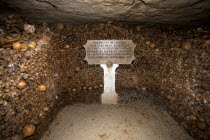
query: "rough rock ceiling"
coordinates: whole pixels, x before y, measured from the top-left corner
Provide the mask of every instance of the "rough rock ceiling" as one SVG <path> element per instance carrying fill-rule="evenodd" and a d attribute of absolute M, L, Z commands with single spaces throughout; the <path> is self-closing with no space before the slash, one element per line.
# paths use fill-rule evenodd
<path fill-rule="evenodd" d="M 204 24 L 208 23 L 210 12 L 210 0 L 1 0 L 0 5 L 1 6 L 0 15 L 19 13 L 31 18 L 39 20 L 43 20 L 47 22 L 56 23 L 70 23 L 77 24 L 95 22 L 102 22 L 110 20 L 120 21 L 127 22 L 136 22 L 144 24 L 170 24 L 189 25 Z"/>

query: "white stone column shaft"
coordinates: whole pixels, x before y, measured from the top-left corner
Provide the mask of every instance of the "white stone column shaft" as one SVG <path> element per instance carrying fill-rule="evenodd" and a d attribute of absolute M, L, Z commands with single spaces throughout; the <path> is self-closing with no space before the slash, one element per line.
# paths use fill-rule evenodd
<path fill-rule="evenodd" d="M 102 64 L 100 65 L 104 70 L 104 93 L 102 95 L 102 104 L 117 104 L 118 100 L 118 97 L 115 91 L 115 74 L 116 68 L 120 65 L 118 64 L 113 64 L 113 66 L 108 68 L 106 64 Z"/>

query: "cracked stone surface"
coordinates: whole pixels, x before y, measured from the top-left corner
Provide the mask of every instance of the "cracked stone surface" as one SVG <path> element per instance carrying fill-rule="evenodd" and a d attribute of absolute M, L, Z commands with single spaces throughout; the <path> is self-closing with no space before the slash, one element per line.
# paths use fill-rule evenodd
<path fill-rule="evenodd" d="M 190 23 L 191 25 L 204 24 L 208 23 L 208 18 L 210 14 L 210 0 L 1 0 L 0 5 L 0 15 L 15 14 L 15 13 L 22 14 L 31 18 L 44 21 L 51 23 L 69 23 L 76 24 L 96 22 L 104 22 L 110 20 L 120 21 L 125 22 L 135 22 L 145 24 L 175 24 L 184 25 Z"/>

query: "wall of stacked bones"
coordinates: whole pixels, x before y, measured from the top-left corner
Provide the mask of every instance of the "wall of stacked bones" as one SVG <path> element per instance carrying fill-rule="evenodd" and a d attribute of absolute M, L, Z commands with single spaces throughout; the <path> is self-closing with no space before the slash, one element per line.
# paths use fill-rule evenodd
<path fill-rule="evenodd" d="M 197 139 L 207 139 L 210 135 L 210 80 L 210 38 L 209 27 L 194 27 L 190 28 L 182 27 L 157 27 L 153 28 L 114 22 L 110 20 L 106 23 L 88 24 L 76 26 L 59 24 L 50 25 L 44 22 L 36 22 L 20 17 L 9 16 L 0 20 L 0 122 L 0 137 L 7 140 L 28 139 L 38 139 L 41 137 L 56 114 L 62 107 L 79 102 L 84 103 L 100 103 L 100 96 L 103 92 L 103 69 L 98 65 L 90 65 L 84 60 L 85 54 L 85 50 L 83 47 L 87 40 L 124 39 L 132 40 L 136 44 L 135 53 L 136 58 L 131 65 L 121 65 L 117 68 L 116 77 L 116 89 L 121 103 L 145 100 L 153 100 L 154 103 L 163 107 L 171 114 L 178 123 L 188 131 L 190 135 Z"/>

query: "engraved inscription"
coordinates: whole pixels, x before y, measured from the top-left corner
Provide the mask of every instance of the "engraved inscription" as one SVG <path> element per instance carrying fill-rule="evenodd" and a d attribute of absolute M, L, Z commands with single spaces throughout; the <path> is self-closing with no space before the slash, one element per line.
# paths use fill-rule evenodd
<path fill-rule="evenodd" d="M 134 51 L 135 45 L 131 40 L 88 40 L 86 45 L 84 45 L 84 46 L 86 50 L 86 55 L 85 60 L 88 61 L 89 64 L 106 64 L 106 62 L 110 61 L 114 63 L 112 64 L 131 64 L 131 62 L 135 59 L 134 55 Z"/>

